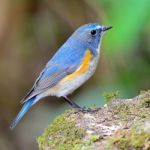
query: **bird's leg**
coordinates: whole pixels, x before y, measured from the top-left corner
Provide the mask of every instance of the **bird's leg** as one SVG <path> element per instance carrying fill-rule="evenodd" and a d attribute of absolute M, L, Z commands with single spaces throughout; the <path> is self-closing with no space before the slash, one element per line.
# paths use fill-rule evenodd
<path fill-rule="evenodd" d="M 72 108 L 77 108 L 79 111 L 87 113 L 85 112 L 92 112 L 90 113 L 98 111 L 100 108 L 96 109 L 87 108 L 83 107 L 81 107 L 74 102 L 70 100 L 67 96 L 63 96 L 63 98 L 68 104 L 69 102 L 69 106 L 70 104 Z"/>
<path fill-rule="evenodd" d="M 63 98 L 68 104 L 69 102 L 69 106 L 70 104 L 72 108 L 77 108 L 81 109 L 81 107 L 74 102 L 70 100 L 67 96 L 63 96 Z"/>

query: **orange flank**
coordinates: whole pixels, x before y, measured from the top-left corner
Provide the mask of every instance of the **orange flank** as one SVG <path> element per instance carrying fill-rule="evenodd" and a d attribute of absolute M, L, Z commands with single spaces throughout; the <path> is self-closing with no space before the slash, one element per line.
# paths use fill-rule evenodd
<path fill-rule="evenodd" d="M 70 80 L 75 77 L 81 74 L 86 72 L 88 70 L 89 64 L 92 58 L 92 55 L 90 50 L 88 49 L 86 52 L 81 64 L 81 65 L 76 71 L 71 74 L 67 76 L 62 80 L 60 81 L 63 82 L 69 80 Z"/>

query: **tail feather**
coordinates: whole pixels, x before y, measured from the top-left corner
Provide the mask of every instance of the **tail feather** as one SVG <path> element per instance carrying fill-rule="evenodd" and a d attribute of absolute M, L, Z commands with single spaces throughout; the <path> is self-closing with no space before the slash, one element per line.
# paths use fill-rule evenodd
<path fill-rule="evenodd" d="M 32 98 L 26 102 L 25 103 L 20 111 L 17 116 L 13 121 L 10 126 L 10 130 L 11 128 L 13 130 L 17 124 L 18 124 L 21 119 L 30 108 L 34 102 L 35 98 L 34 96 L 33 98 Z"/>

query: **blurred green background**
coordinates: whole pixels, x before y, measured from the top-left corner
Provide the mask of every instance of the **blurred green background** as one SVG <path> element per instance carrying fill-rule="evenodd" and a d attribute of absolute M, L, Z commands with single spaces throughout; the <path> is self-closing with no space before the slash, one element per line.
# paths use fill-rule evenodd
<path fill-rule="evenodd" d="M 96 72 L 93 78 L 89 80 L 86 84 L 76 91 L 71 97 L 73 99 L 79 104 L 83 106 L 102 106 L 104 103 L 103 92 L 110 92 L 118 90 L 121 98 L 129 98 L 138 94 L 140 90 L 145 90 L 150 88 L 149 78 L 150 76 L 150 0 L 122 0 L 118 1 L 114 0 L 31 0 L 0 0 L 0 150 L 32 150 L 37 149 L 36 137 L 39 136 L 55 116 L 65 111 L 69 106 L 60 99 L 53 97 L 49 97 L 42 100 L 32 108 L 18 125 L 15 130 L 11 132 L 9 129 L 9 124 L 21 108 L 20 99 L 28 92 L 41 70 L 49 59 L 65 41 L 76 28 L 85 23 L 96 22 L 106 25 L 110 25 L 114 27 L 104 35 L 101 47 L 101 58 Z"/>

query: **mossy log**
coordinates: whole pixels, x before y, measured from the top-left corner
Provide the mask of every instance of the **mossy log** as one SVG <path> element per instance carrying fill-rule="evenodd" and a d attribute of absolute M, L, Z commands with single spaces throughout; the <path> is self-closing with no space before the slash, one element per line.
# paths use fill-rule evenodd
<path fill-rule="evenodd" d="M 150 89 L 149 91 L 141 92 L 140 95 L 131 99 L 118 99 L 114 97 L 111 97 L 111 100 L 103 107 L 97 111 L 93 112 L 89 112 L 83 113 L 76 110 L 70 110 L 59 116 L 49 126 L 44 132 L 37 140 L 40 150 L 108 150 L 150 150 Z"/>

